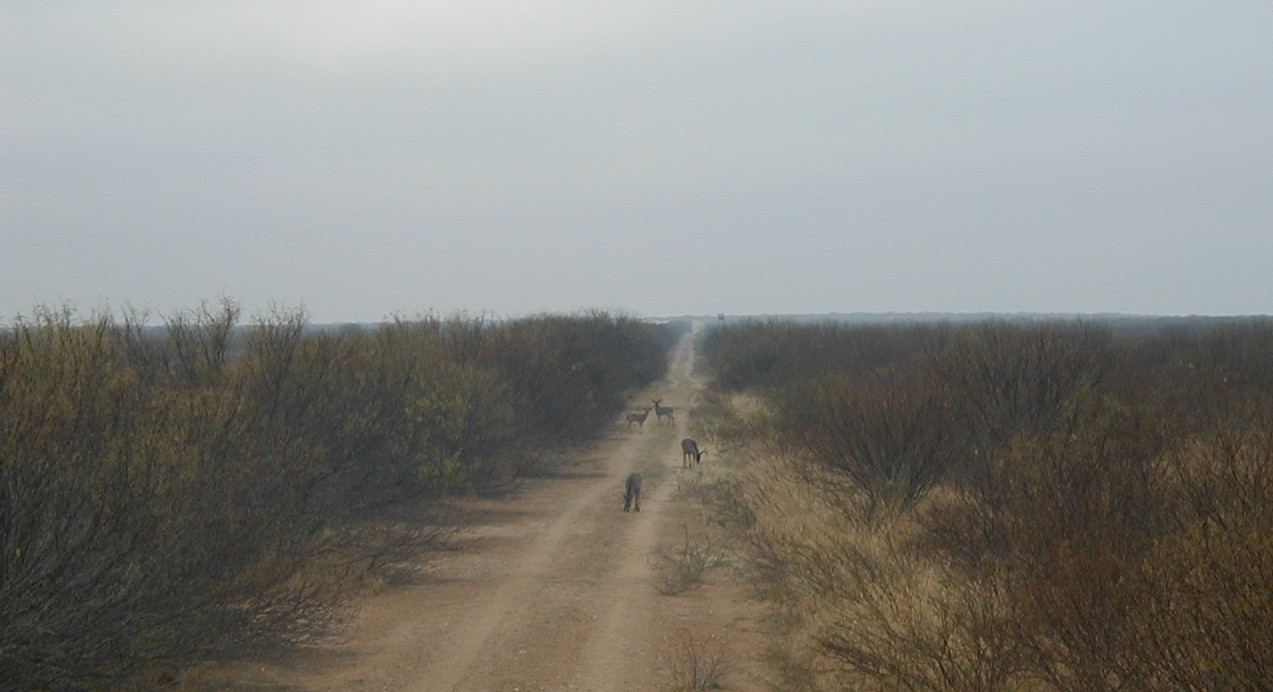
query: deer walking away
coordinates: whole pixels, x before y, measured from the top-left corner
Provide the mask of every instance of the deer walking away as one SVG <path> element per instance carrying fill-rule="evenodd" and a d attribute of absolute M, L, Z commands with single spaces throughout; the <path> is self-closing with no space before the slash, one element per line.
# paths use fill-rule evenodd
<path fill-rule="evenodd" d="M 640 512 L 640 495 L 641 491 L 642 477 L 640 473 L 633 472 L 628 477 L 625 484 L 624 511 L 627 512 L 634 506 L 635 511 Z"/>

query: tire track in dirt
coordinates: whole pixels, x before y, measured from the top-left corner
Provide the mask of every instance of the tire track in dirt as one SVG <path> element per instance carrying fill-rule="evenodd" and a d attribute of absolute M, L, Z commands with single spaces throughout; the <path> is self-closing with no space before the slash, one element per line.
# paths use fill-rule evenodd
<path fill-rule="evenodd" d="M 608 472 L 573 497 L 570 504 L 533 541 L 522 558 L 492 592 L 482 597 L 480 607 L 452 637 L 448 646 L 436 657 L 446 665 L 428 675 L 421 689 L 445 690 L 498 689 L 498 684 L 490 686 L 492 674 L 502 672 L 504 677 L 533 687 L 537 675 L 533 665 L 524 667 L 517 652 L 526 651 L 530 642 L 514 640 L 506 643 L 506 633 L 545 631 L 544 615 L 558 619 L 557 625 L 581 625 L 585 631 L 566 634 L 567 644 L 585 641 L 586 629 L 591 619 L 561 611 L 545 613 L 539 609 L 553 600 L 544 595 L 552 585 L 565 583 L 573 586 L 583 614 L 592 615 L 592 606 L 600 602 L 586 580 L 579 577 L 589 571 L 576 563 L 581 553 L 563 554 L 576 546 L 576 535 L 584 523 L 594 520 L 597 512 L 619 513 L 617 496 L 623 480 L 634 466 L 634 459 L 644 446 L 639 438 L 625 441 L 607 456 Z M 586 657 L 568 655 L 553 665 L 557 674 Z M 644 510 L 638 517 L 650 518 L 651 498 L 645 498 Z M 620 548 L 623 553 L 641 548 L 632 546 Z M 582 689 L 618 689 L 613 687 L 586 687 Z"/>
<path fill-rule="evenodd" d="M 608 478 L 606 482 L 595 482 L 533 541 L 522 560 L 508 571 L 508 576 L 496 585 L 493 592 L 483 597 L 477 610 L 469 615 L 463 627 L 453 635 L 450 644 L 438 653 L 438 658 L 447 663 L 428 679 L 426 687 L 432 689 L 464 689 L 459 684 L 471 675 L 480 656 L 501 631 L 516 631 L 523 620 L 529 617 L 524 606 L 533 601 L 543 582 L 551 577 L 553 564 L 559 561 L 562 544 L 577 520 L 577 516 L 610 490 Z"/>
<path fill-rule="evenodd" d="M 653 430 L 605 446 L 604 474 L 579 493 L 533 542 L 523 557 L 462 628 L 451 637 L 446 650 L 437 658 L 446 665 L 426 676 L 428 689 L 575 689 L 596 690 L 651 689 L 649 675 L 658 669 L 649 659 L 657 656 L 657 647 L 646 641 L 658 634 L 648 623 L 654 591 L 650 583 L 649 555 L 657 545 L 660 511 L 671 494 L 672 483 L 662 483 L 644 498 L 642 513 L 619 513 L 616 496 L 624 478 L 637 467 L 641 459 L 667 444 L 666 434 Z M 692 355 L 692 343 L 687 335 L 676 349 L 670 374 L 674 387 L 684 381 Z M 556 641 L 545 650 L 546 637 Z M 553 587 L 566 584 L 566 593 Z M 534 649 L 533 659 L 522 653 Z"/>
<path fill-rule="evenodd" d="M 658 610 L 658 595 L 653 585 L 655 577 L 650 561 L 659 543 L 665 516 L 662 510 L 671 497 L 675 488 L 671 478 L 664 478 L 646 506 L 654 509 L 628 531 L 624 547 L 609 577 L 596 596 L 601 604 L 608 604 L 606 613 L 584 648 L 584 666 L 580 689 L 592 690 L 653 689 L 647 680 L 651 671 L 657 669 L 657 661 L 663 641 L 664 627 L 651 621 Z M 691 389 L 689 378 L 692 368 L 692 334 L 678 344 L 669 374 L 673 387 L 668 393 L 680 401 L 688 402 Z M 687 417 L 684 410 L 675 427 L 677 441 L 683 436 Z"/>

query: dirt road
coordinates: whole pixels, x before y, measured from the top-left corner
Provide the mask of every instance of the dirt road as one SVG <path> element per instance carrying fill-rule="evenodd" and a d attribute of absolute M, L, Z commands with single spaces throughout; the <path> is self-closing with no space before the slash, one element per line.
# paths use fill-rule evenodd
<path fill-rule="evenodd" d="M 648 394 L 676 408 L 676 423 L 659 424 L 651 415 L 640 432 L 618 425 L 578 470 L 561 477 L 531 480 L 515 497 L 482 501 L 485 518 L 463 549 L 431 561 L 425 580 L 370 596 L 337 642 L 281 662 L 243 664 L 234 684 L 241 689 L 370 690 L 670 690 L 689 675 L 688 648 L 703 656 L 718 651 L 729 672 L 722 678 L 727 689 L 764 689 L 759 680 L 760 641 L 757 607 L 745 599 L 742 588 L 723 578 L 672 597 L 658 592 L 657 555 L 679 543 L 696 512 L 673 499 L 680 470 L 680 442 L 687 428 L 687 411 L 697 386 L 692 377 L 692 339 L 688 336 L 677 346 L 667 381 L 652 387 Z M 646 477 L 640 512 L 622 513 L 623 480 L 635 469 Z"/>

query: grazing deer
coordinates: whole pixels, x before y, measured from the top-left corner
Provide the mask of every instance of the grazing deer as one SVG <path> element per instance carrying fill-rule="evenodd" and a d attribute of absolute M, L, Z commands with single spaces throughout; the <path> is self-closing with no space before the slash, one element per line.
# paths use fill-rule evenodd
<path fill-rule="evenodd" d="M 662 420 L 665 416 L 669 419 L 671 423 L 675 424 L 674 413 L 674 409 L 671 407 L 665 407 L 661 406 L 661 399 L 652 400 L 659 424 L 661 424 Z"/>
<path fill-rule="evenodd" d="M 640 512 L 640 506 L 639 504 L 642 479 L 641 474 L 634 472 L 629 475 L 625 484 L 624 511 L 627 512 L 634 506 L 635 511 Z"/>
<path fill-rule="evenodd" d="M 629 432 L 633 423 L 637 423 L 639 427 L 643 430 L 643 424 L 648 417 L 648 415 L 651 410 L 652 409 L 646 408 L 643 413 L 631 413 L 627 414 L 626 418 L 628 425 Z"/>
<path fill-rule="evenodd" d="M 693 465 L 701 462 L 701 456 L 707 453 L 706 449 L 700 450 L 695 440 L 687 438 L 681 442 L 683 454 L 683 468 L 689 468 Z"/>

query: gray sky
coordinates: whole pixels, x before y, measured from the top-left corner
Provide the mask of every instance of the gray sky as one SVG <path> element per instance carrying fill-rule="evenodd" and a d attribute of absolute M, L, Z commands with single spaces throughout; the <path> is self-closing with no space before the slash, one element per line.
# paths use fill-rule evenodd
<path fill-rule="evenodd" d="M 0 0 L 0 319 L 7 321 L 39 304 L 71 302 L 83 311 L 125 303 L 165 313 L 229 295 L 250 311 L 304 304 L 315 321 L 376 321 L 392 313 L 488 311 L 500 316 L 604 307 L 641 315 L 858 311 L 1120 312 L 1154 314 L 1273 314 L 1273 2 L 1259 1 L 935 2 L 880 0 L 790 3 L 688 0 L 501 2 L 482 0 L 359 2 Z"/>

